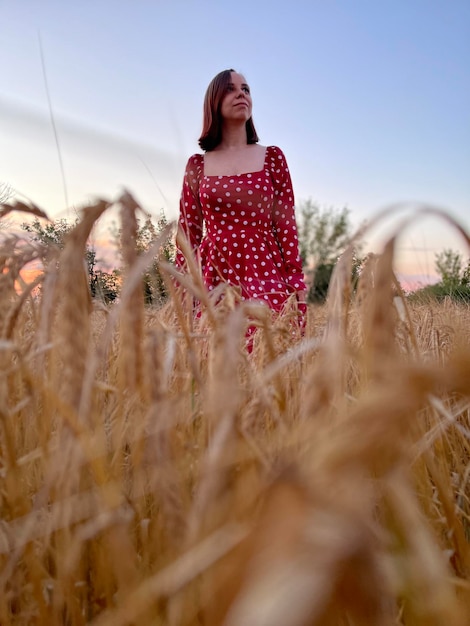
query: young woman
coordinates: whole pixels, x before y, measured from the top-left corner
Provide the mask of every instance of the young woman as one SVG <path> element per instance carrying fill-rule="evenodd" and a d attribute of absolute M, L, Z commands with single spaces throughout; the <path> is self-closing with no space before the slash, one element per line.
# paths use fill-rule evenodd
<path fill-rule="evenodd" d="M 180 204 L 179 228 L 189 241 L 200 263 L 205 284 L 210 291 L 222 282 L 239 287 L 242 298 L 265 302 L 273 311 L 280 312 L 291 295 L 296 294 L 299 311 L 304 316 L 306 290 L 299 253 L 292 184 L 284 153 L 276 146 L 260 146 L 252 118 L 252 100 L 249 87 L 244 77 L 233 70 L 226 70 L 216 75 L 209 85 L 204 100 L 203 130 L 198 143 L 205 154 L 195 154 L 189 158 L 185 172 Z M 184 258 L 180 251 L 177 256 L 177 265 L 184 270 Z"/>

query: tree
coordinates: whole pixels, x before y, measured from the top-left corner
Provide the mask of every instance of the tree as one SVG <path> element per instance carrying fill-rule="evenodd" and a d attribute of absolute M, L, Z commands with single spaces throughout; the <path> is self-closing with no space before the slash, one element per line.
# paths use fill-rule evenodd
<path fill-rule="evenodd" d="M 463 263 L 462 256 L 460 253 L 450 249 L 446 249 L 435 255 L 435 268 L 441 278 L 442 285 L 450 290 L 456 289 L 461 283 L 464 272 L 462 265 Z"/>
<path fill-rule="evenodd" d="M 466 260 L 466 266 L 460 252 L 450 249 L 446 249 L 435 255 L 435 268 L 441 279 L 438 283 L 427 286 L 413 293 L 411 298 L 422 300 L 442 300 L 449 297 L 457 301 L 470 302 L 470 258 Z"/>
<path fill-rule="evenodd" d="M 465 287 L 469 287 L 470 289 L 470 257 L 467 262 L 467 264 L 462 273 L 461 282 Z"/>
<path fill-rule="evenodd" d="M 106 303 L 110 303 L 115 301 L 119 295 L 120 291 L 120 284 L 121 280 L 119 271 L 113 268 L 112 272 L 107 272 L 100 270 L 96 270 L 89 280 L 90 290 L 92 298 L 96 298 Z"/>
<path fill-rule="evenodd" d="M 456 300 L 470 301 L 470 257 L 467 261 L 465 266 L 461 253 L 451 249 L 446 249 L 435 255 L 435 264 L 436 270 L 441 278 L 440 282 L 434 286 L 435 290 L 441 298 L 449 296 Z"/>
<path fill-rule="evenodd" d="M 41 260 L 45 268 L 51 261 L 53 250 L 62 250 L 65 245 L 66 236 L 78 224 L 78 219 L 72 223 L 63 218 L 43 224 L 37 217 L 33 222 L 21 224 L 22 229 L 30 233 L 32 240 L 43 245 L 45 250 Z M 107 303 L 114 301 L 117 297 L 119 293 L 119 274 L 115 269 L 111 274 L 96 268 L 98 262 L 95 249 L 91 246 L 87 245 L 85 255 L 90 293 L 93 298 L 97 298 Z"/>
<path fill-rule="evenodd" d="M 307 265 L 311 264 L 316 265 L 335 263 L 348 244 L 351 236 L 351 225 L 349 219 L 349 211 L 346 207 L 341 210 L 331 208 L 323 208 L 309 199 L 299 205 L 300 214 L 299 243 L 303 263 Z"/>
<path fill-rule="evenodd" d="M 305 273 L 312 283 L 309 289 L 308 298 L 309 302 L 323 302 L 326 298 L 332 273 L 338 259 L 346 248 L 350 241 L 352 228 L 349 217 L 349 211 L 346 207 L 341 210 L 330 208 L 323 208 L 309 199 L 299 205 L 300 218 L 299 223 L 299 249 Z M 353 274 L 360 264 L 360 260 L 357 257 Z"/>
<path fill-rule="evenodd" d="M 55 221 L 44 224 L 36 217 L 32 223 L 23 223 L 20 228 L 32 234 L 32 240 L 42 244 L 46 247 L 46 252 L 43 258 L 44 263 L 48 263 L 48 257 L 47 252 L 51 247 L 63 250 L 65 243 L 65 237 L 73 228 L 77 224 L 77 220 L 73 223 L 69 223 L 64 217 Z"/>
<path fill-rule="evenodd" d="M 170 263 L 174 261 L 175 253 L 175 245 L 170 237 L 162 244 L 159 255 L 146 270 L 142 277 L 143 285 L 144 297 L 146 304 L 161 304 L 167 299 L 168 295 L 166 284 L 160 269 L 160 260 L 162 259 Z M 136 236 L 136 246 L 138 254 L 142 254 L 149 250 L 153 243 L 160 235 L 168 223 L 165 215 L 162 209 L 159 217 L 155 224 L 150 214 L 146 214 L 143 224 L 138 223 L 138 228 Z M 121 229 L 113 231 L 114 239 L 119 243 L 121 239 Z"/>

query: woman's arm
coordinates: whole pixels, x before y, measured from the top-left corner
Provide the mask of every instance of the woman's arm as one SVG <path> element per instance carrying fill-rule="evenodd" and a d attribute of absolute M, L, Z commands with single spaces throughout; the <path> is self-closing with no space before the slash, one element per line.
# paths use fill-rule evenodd
<path fill-rule="evenodd" d="M 270 148 L 269 163 L 275 193 L 272 218 L 275 234 L 280 247 L 284 263 L 287 283 L 292 290 L 296 292 L 299 302 L 305 302 L 306 290 L 302 265 L 299 250 L 297 227 L 295 216 L 294 201 L 294 196 L 290 174 L 284 154 L 279 148 L 274 146 Z"/>
<path fill-rule="evenodd" d="M 186 264 L 184 256 L 180 249 L 178 238 L 183 234 L 189 242 L 193 251 L 196 252 L 202 240 L 203 228 L 203 218 L 199 195 L 199 182 L 202 172 L 203 156 L 199 154 L 195 154 L 189 158 L 186 166 L 180 200 L 180 212 L 178 224 L 176 264 L 180 269 L 184 268 Z"/>

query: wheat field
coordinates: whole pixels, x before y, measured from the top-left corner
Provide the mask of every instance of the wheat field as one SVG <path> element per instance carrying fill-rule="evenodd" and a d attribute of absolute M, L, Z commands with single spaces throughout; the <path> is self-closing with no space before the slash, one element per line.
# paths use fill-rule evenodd
<path fill-rule="evenodd" d="M 160 238 L 146 256 L 136 255 L 135 244 L 137 202 L 127 193 L 120 200 L 125 268 L 120 301 L 109 307 L 91 302 L 82 257 L 91 228 L 110 205 L 102 200 L 86 209 L 63 249 L 31 286 L 22 281 L 21 270 L 42 251 L 12 235 L 2 239 L 0 284 L 0 625 L 12 625 L 327 626 L 467 626 L 470 619 L 470 308 L 450 301 L 433 305 L 409 304 L 399 293 L 393 271 L 395 238 L 363 270 L 356 294 L 352 298 L 348 252 L 338 262 L 327 304 L 310 308 L 303 336 L 297 327 L 295 304 L 274 321 L 265 308 L 238 302 L 236 292 L 207 294 L 195 268 L 178 283 L 174 268 L 161 262 L 172 296 L 161 309 L 145 307 L 139 277 L 163 244 Z M 244 347 L 247 327 L 257 327 L 251 350 Z M 201 315 L 193 316 L 192 299 L 201 302 Z M 13 208 L 38 214 L 36 208 L 17 203 Z"/>

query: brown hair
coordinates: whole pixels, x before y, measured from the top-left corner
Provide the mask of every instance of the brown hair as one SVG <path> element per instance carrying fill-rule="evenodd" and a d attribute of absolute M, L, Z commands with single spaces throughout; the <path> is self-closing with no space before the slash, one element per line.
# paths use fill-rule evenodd
<path fill-rule="evenodd" d="M 221 104 L 231 80 L 231 72 L 236 71 L 232 69 L 228 69 L 221 72 L 214 77 L 210 83 L 207 89 L 204 100 L 203 121 L 203 129 L 198 143 L 202 150 L 207 151 L 211 151 L 219 145 L 222 139 L 222 121 L 220 112 Z M 251 116 L 246 123 L 247 143 L 252 144 L 257 143 L 259 139 Z"/>

